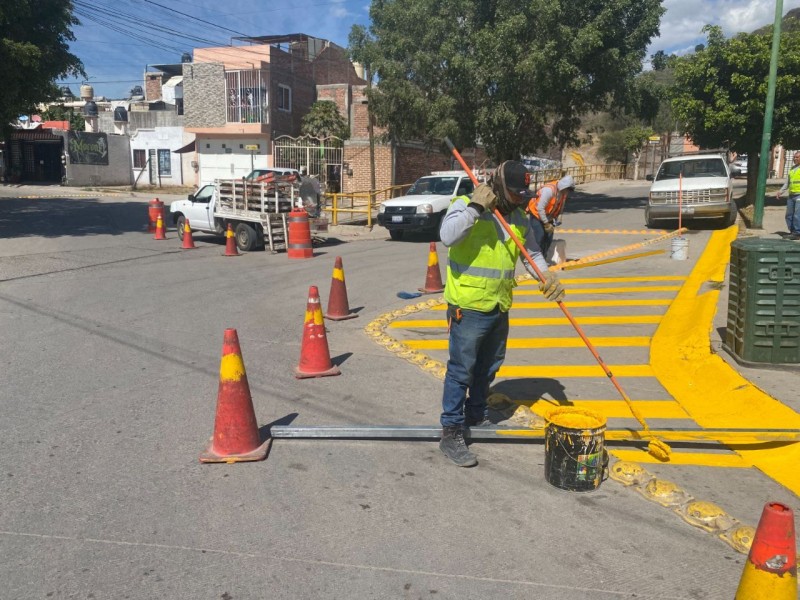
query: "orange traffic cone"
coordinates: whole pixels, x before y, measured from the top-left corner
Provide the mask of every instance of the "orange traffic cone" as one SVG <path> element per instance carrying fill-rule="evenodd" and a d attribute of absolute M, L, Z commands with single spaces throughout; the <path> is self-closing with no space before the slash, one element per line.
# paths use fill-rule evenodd
<path fill-rule="evenodd" d="M 226 238 L 226 245 L 225 252 L 224 256 L 239 256 L 238 250 L 236 244 L 235 237 L 232 226 L 230 223 L 227 225 Z"/>
<path fill-rule="evenodd" d="M 341 371 L 331 363 L 324 322 L 317 286 L 310 286 L 309 294 L 305 316 L 301 346 L 301 353 L 299 365 L 295 370 L 295 375 L 297 379 L 338 375 Z"/>
<path fill-rule="evenodd" d="M 796 545 L 793 512 L 788 506 L 778 503 L 767 503 L 764 507 L 735 597 L 736 600 L 755 600 L 760 599 L 781 600 L 786 599 L 796 600 L 798 591 L 796 561 Z"/>
<path fill-rule="evenodd" d="M 263 460 L 268 452 L 271 438 L 262 443 L 260 439 L 249 387 L 237 334 L 236 329 L 226 329 L 224 335 L 214 432 L 207 449 L 200 457 L 200 461 L 206 463 L 228 463 Z"/>
<path fill-rule="evenodd" d="M 328 308 L 324 318 L 337 321 L 349 319 L 357 317 L 359 315 L 350 312 L 344 275 L 341 257 L 336 257 L 333 273 L 328 303 Z"/>
<path fill-rule="evenodd" d="M 162 217 L 159 215 L 157 219 L 156 225 L 156 229 L 154 239 L 157 240 L 166 240 L 165 229 Z"/>
<path fill-rule="evenodd" d="M 419 288 L 419 291 L 426 293 L 439 293 L 443 291 L 444 287 L 439 266 L 438 255 L 435 242 L 430 242 L 427 274 L 426 275 L 425 288 Z"/>
<path fill-rule="evenodd" d="M 184 228 L 182 244 L 182 249 L 195 249 L 196 247 L 193 241 L 192 232 L 190 226 L 189 220 L 185 219 Z"/>

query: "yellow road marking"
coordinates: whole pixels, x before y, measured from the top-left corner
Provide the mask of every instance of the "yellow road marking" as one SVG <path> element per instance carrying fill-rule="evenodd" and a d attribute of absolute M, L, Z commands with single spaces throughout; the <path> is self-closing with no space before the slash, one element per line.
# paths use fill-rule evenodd
<path fill-rule="evenodd" d="M 577 337 L 571 338 L 550 337 L 546 338 L 508 338 L 507 347 L 511 349 L 556 348 L 564 348 L 585 347 L 584 341 Z M 650 337 L 644 336 L 637 337 L 603 337 L 589 338 L 593 345 L 597 347 L 647 347 L 650 343 Z M 446 350 L 448 346 L 448 339 L 438 339 L 428 340 L 405 340 L 401 342 L 411 348 L 419 350 Z"/>
<path fill-rule="evenodd" d="M 676 291 L 680 290 L 680 286 L 641 286 L 637 287 L 608 287 L 586 288 L 566 288 L 567 298 L 574 295 L 602 294 L 619 293 L 642 293 L 657 292 Z M 523 289 L 514 291 L 514 295 L 525 295 L 540 294 L 539 290 L 529 290 Z M 564 303 L 569 305 L 569 299 Z"/>
<path fill-rule="evenodd" d="M 606 378 L 606 374 L 599 365 L 547 365 L 525 366 L 510 366 L 502 366 L 498 373 L 498 377 L 535 378 L 542 378 L 557 379 L 569 377 L 599 377 Z M 607 365 L 615 377 L 654 377 L 653 372 L 650 365 Z"/>
<path fill-rule="evenodd" d="M 625 300 L 607 300 L 575 301 L 569 302 L 568 308 L 615 307 L 650 306 L 668 306 L 672 301 L 671 297 L 670 299 L 647 299 Z M 558 309 L 557 303 L 545 301 L 538 302 L 514 302 L 511 309 Z M 444 311 L 448 308 L 444 303 L 430 308 L 430 310 L 437 311 Z"/>
<path fill-rule="evenodd" d="M 635 408 L 646 418 L 659 419 L 689 419 L 688 414 L 673 400 L 634 400 L 632 402 Z M 626 403 L 621 400 L 571 400 L 568 405 L 600 413 L 608 418 L 634 418 Z M 557 401 L 541 399 L 534 402 L 518 402 L 529 406 L 536 413 L 545 417 L 556 407 L 564 406 Z"/>
<path fill-rule="evenodd" d="M 725 230 L 715 231 L 687 281 L 668 310 L 652 341 L 650 358 L 653 371 L 663 386 L 699 425 L 708 429 L 719 428 L 800 429 L 800 414 L 765 393 L 743 378 L 720 357 L 710 352 L 708 333 L 717 309 L 719 289 L 698 293 L 706 281 L 722 282 L 729 259 L 731 242 L 736 238 L 737 229 L 732 227 Z M 800 443 L 778 445 L 766 444 L 748 449 L 736 449 L 743 461 L 751 464 L 796 494 L 800 494 Z"/>
<path fill-rule="evenodd" d="M 580 325 L 616 325 L 639 324 L 652 324 L 660 322 L 662 315 L 637 315 L 633 316 L 590 316 L 574 317 Z M 509 326 L 555 326 L 570 325 L 568 319 L 560 317 L 551 318 L 509 318 Z M 447 324 L 445 319 L 436 319 L 434 320 L 405 320 L 392 322 L 388 327 L 396 329 L 417 328 L 444 328 Z"/>
<path fill-rule="evenodd" d="M 638 276 L 636 277 L 615 277 L 593 278 L 559 278 L 562 283 L 576 284 L 599 283 L 627 283 L 640 282 L 673 281 L 684 281 L 688 278 L 684 276 Z M 534 280 L 525 280 L 519 285 L 538 285 L 538 282 Z"/>
<path fill-rule="evenodd" d="M 696 453 L 680 452 L 673 449 L 670 455 L 669 463 L 675 465 L 738 468 L 749 468 L 753 465 L 736 454 Z M 665 464 L 648 453 L 646 449 L 636 450 L 609 450 L 609 453 L 620 460 L 642 463 L 655 464 Z"/>

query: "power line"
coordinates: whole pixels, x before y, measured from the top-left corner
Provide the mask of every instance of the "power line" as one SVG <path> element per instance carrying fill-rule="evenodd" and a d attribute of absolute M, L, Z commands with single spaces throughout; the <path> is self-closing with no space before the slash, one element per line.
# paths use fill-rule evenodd
<path fill-rule="evenodd" d="M 152 0 L 143 0 L 143 1 L 160 7 L 171 12 L 196 20 L 205 24 L 208 24 L 218 28 L 238 35 L 247 37 L 249 35 L 244 33 L 224 27 L 215 23 L 201 19 L 174 9 L 167 7 Z"/>

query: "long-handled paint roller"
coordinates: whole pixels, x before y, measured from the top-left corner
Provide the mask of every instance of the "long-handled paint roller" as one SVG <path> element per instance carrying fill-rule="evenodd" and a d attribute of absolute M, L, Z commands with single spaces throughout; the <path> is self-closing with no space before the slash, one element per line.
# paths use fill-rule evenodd
<path fill-rule="evenodd" d="M 571 324 L 628 406 L 632 414 L 644 429 L 642 436 L 652 435 L 649 426 L 643 417 L 635 407 L 630 399 L 581 328 L 562 301 L 558 301 L 557 303 L 562 312 Z M 527 262 L 526 268 L 540 280 L 545 278 L 519 239 L 511 229 L 506 221 L 496 207 L 493 214 L 504 229 L 517 246 Z M 653 436 L 648 445 L 648 450 L 651 455 L 660 460 L 665 461 L 669 460 L 671 449 L 666 443 Z M 449 138 L 445 137 L 445 142 L 466 173 L 468 173 L 475 186 L 479 185 L 478 179 L 468 166 Z"/>

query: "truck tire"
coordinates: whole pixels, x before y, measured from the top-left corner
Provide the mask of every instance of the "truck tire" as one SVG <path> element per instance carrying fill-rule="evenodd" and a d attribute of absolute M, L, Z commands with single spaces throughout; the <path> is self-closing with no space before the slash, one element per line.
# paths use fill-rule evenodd
<path fill-rule="evenodd" d="M 254 250 L 257 244 L 257 237 L 255 229 L 250 225 L 246 223 L 238 223 L 235 228 L 235 237 L 237 246 L 240 251 L 247 252 Z"/>
<path fill-rule="evenodd" d="M 404 232 L 403 230 L 396 229 L 392 229 L 388 231 L 392 240 L 397 241 L 402 240 Z"/>
<path fill-rule="evenodd" d="M 179 213 L 175 219 L 175 224 L 177 228 L 177 232 L 179 240 L 183 240 L 185 225 L 185 220 L 186 220 L 184 215 Z"/>

